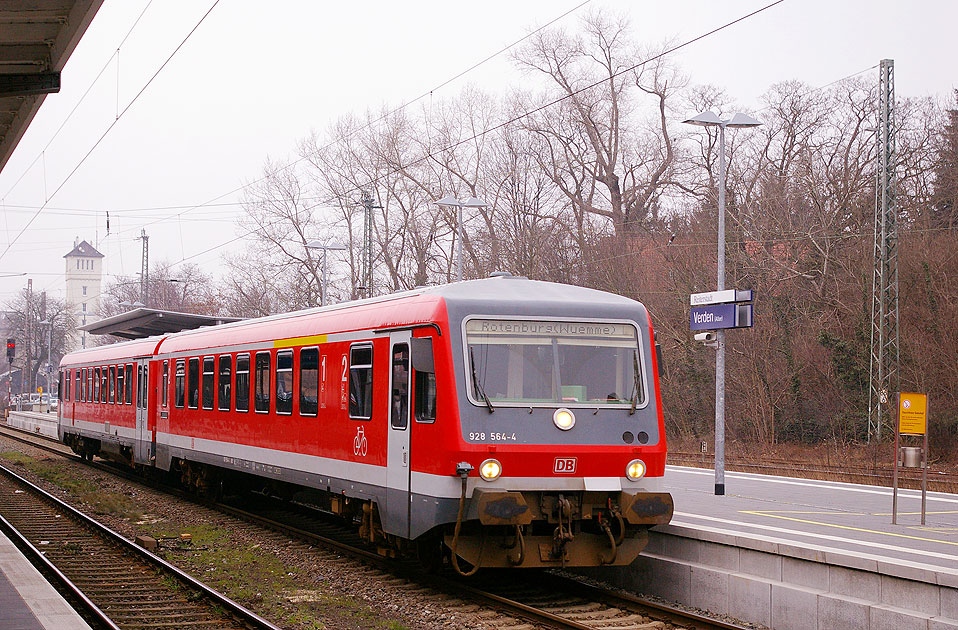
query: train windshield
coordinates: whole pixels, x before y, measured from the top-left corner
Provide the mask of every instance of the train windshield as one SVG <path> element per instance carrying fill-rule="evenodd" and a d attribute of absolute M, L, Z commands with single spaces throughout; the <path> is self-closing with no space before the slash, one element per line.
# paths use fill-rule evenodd
<path fill-rule="evenodd" d="M 471 319 L 465 325 L 467 348 L 467 379 L 473 399 L 478 404 L 512 406 L 634 406 L 644 404 L 644 389 L 635 327 L 630 324 L 527 320 Z"/>

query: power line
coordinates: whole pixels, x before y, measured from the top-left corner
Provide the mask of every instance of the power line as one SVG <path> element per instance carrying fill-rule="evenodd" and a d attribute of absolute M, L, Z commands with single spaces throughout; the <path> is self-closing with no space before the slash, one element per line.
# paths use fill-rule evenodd
<path fill-rule="evenodd" d="M 395 114 L 433 94 L 437 91 L 516 46 L 531 37 L 592 2 L 592 0 L 585 0 L 577 5 L 483 59 L 468 68 L 445 80 L 435 87 L 415 98 L 408 101 L 347 134 L 345 138 L 351 137 L 373 126 Z M 214 203 L 223 198 L 244 190 L 267 179 L 271 175 L 290 168 L 310 157 L 303 156 L 277 168 L 274 172 L 264 176 L 217 196 L 206 202 L 187 207 L 182 212 L 160 219 L 146 223 L 142 227 L 153 225 L 170 219 L 179 217 L 196 209 L 213 205 L 225 205 Z M 331 147 L 335 142 L 330 142 L 322 148 Z M 229 205 L 241 205 L 237 203 Z"/>
<path fill-rule="evenodd" d="M 622 75 L 679 50 L 737 24 L 784 2 L 786 0 L 775 0 L 775 1 L 747 14 L 677 45 L 602 79 L 578 89 L 533 109 L 435 151 L 430 151 L 423 156 L 404 165 L 389 170 L 383 175 L 371 179 L 366 183 L 343 192 L 347 194 L 360 192 L 363 188 L 371 186 L 386 176 L 394 174 L 407 167 L 416 165 L 444 152 L 482 137 L 546 109 Z M 233 243 L 259 230 L 253 228 L 242 235 L 188 257 L 184 257 L 181 262 L 205 254 Z M 249 187 L 268 178 L 267 175 L 252 182 L 218 197 L 214 201 Z M 278 171 L 293 165 L 306 158 L 302 158 L 276 170 Z M 268 223 L 262 227 L 270 227 L 283 220 L 278 218 L 276 221 Z M 335 197 L 326 199 L 326 203 L 334 203 Z"/>

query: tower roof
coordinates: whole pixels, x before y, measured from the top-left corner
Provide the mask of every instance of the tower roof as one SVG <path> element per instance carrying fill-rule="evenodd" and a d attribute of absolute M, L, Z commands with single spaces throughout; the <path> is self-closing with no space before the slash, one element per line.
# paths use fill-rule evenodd
<path fill-rule="evenodd" d="M 77 243 L 70 252 L 64 255 L 64 258 L 73 257 L 86 257 L 103 258 L 104 256 L 85 240 L 84 240 Z"/>

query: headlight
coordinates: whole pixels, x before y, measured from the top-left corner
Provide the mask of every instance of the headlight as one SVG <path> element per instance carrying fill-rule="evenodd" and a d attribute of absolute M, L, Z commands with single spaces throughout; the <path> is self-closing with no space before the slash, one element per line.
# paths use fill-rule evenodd
<path fill-rule="evenodd" d="M 479 473 L 482 478 L 487 481 L 494 481 L 501 475 L 502 467 L 499 461 L 495 459 L 488 459 L 483 461 L 479 469 Z"/>
<path fill-rule="evenodd" d="M 555 411 L 553 416 L 554 424 L 561 430 L 566 431 L 571 429 L 575 423 L 575 416 L 569 409 L 561 408 Z"/>
<path fill-rule="evenodd" d="M 646 466 L 642 460 L 637 459 L 631 461 L 626 468 L 626 476 L 633 481 L 637 481 L 645 475 L 646 471 Z"/>

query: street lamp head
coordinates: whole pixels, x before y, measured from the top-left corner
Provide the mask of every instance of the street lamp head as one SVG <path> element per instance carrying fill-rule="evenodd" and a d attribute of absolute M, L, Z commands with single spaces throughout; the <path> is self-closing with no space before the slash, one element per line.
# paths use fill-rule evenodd
<path fill-rule="evenodd" d="M 738 128 L 753 127 L 762 125 L 762 122 L 745 114 L 736 112 L 726 123 L 726 126 L 730 128 Z"/>
<path fill-rule="evenodd" d="M 685 123 L 700 126 L 716 126 L 730 128 L 741 128 L 759 126 L 762 122 L 745 114 L 735 112 L 731 118 L 724 120 L 720 118 L 712 111 L 706 111 L 682 122 Z"/>
<path fill-rule="evenodd" d="M 451 194 L 448 194 L 441 199 L 434 202 L 436 205 L 443 206 L 459 207 L 462 205 L 456 197 Z"/>
<path fill-rule="evenodd" d="M 712 111 L 706 111 L 684 121 L 682 123 L 700 126 L 716 126 L 721 125 L 723 121 Z"/>
<path fill-rule="evenodd" d="M 489 207 L 489 204 L 484 201 L 473 196 L 461 203 L 463 207 L 472 208 L 484 208 Z"/>
<path fill-rule="evenodd" d="M 347 249 L 346 246 L 336 243 L 327 243 L 317 240 L 309 241 L 305 246 L 306 248 L 315 249 L 319 249 L 331 251 L 343 251 Z"/>

